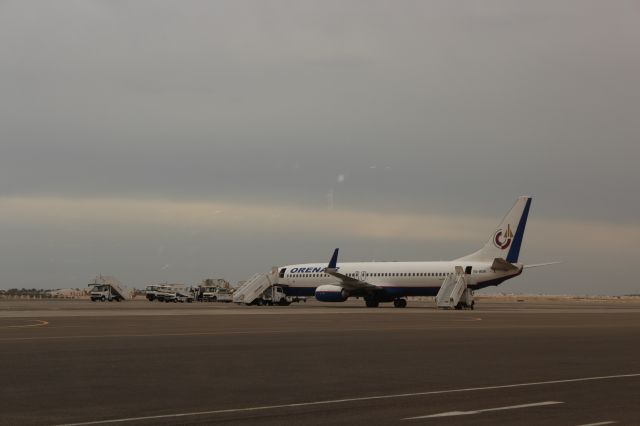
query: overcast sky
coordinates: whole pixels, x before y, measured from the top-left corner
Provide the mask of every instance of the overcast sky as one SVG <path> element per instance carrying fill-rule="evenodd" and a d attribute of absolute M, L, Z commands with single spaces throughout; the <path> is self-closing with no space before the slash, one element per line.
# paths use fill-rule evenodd
<path fill-rule="evenodd" d="M 636 1 L 194 1 L 19 1 L 0 1 L 0 287 L 84 287 L 97 273 L 110 274 L 135 287 L 161 281 L 194 283 L 205 277 L 223 277 L 232 282 L 286 263 L 327 261 L 334 247 L 341 247 L 342 260 L 442 260 L 461 256 L 480 248 L 519 194 L 535 196 L 522 252 L 523 262 L 564 261 L 563 265 L 531 270 L 497 288 L 498 292 L 607 294 L 640 293 L 640 285 L 632 279 L 640 240 L 640 125 L 640 3 Z"/>

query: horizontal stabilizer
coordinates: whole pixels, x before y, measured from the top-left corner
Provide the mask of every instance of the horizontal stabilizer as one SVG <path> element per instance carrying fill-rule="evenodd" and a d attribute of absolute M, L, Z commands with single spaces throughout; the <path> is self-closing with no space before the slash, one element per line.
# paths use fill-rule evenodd
<path fill-rule="evenodd" d="M 555 262 L 551 262 L 536 264 L 524 265 L 524 268 L 530 268 L 546 266 L 558 264 L 562 263 L 564 262 L 558 261 L 553 261 Z"/>
<path fill-rule="evenodd" d="M 502 258 L 495 258 L 491 267 L 494 271 L 513 271 L 518 270 L 518 267 L 509 262 Z"/>

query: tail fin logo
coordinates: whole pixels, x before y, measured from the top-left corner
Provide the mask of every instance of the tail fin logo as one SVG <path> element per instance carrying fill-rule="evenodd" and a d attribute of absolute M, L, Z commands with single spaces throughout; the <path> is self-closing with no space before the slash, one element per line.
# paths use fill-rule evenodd
<path fill-rule="evenodd" d="M 493 240 L 496 247 L 503 250 L 507 249 L 511 244 L 514 236 L 509 224 L 508 224 L 506 232 L 502 229 L 497 230 L 495 234 Z"/>

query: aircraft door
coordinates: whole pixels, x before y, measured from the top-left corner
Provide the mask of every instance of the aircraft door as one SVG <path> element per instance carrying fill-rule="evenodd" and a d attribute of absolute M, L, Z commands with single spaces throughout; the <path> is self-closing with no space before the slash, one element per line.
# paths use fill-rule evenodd
<path fill-rule="evenodd" d="M 360 281 L 366 281 L 368 275 L 366 271 L 361 271 L 360 274 L 360 278 L 359 276 Z"/>

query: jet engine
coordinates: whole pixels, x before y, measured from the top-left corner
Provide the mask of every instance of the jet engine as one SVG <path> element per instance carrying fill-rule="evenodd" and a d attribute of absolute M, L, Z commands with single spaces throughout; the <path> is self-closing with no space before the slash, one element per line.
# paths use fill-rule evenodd
<path fill-rule="evenodd" d="M 316 288 L 315 293 L 315 297 L 318 301 L 325 302 L 344 302 L 349 296 L 348 292 L 343 288 L 339 286 L 335 285 L 322 285 Z"/>

